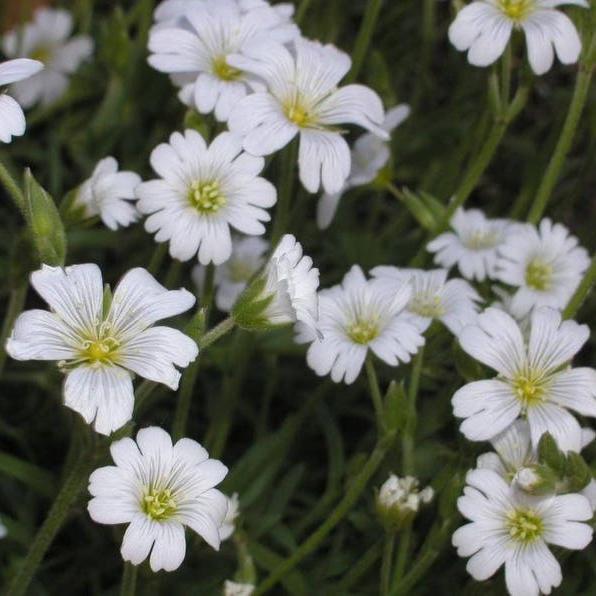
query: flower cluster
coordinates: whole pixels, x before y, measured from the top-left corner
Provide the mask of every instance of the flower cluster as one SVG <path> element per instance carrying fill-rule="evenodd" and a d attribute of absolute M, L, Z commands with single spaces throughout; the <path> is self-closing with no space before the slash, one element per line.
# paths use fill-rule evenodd
<path fill-rule="evenodd" d="M 458 509 L 469 522 L 454 533 L 452 541 L 474 579 L 489 579 L 504 565 L 507 588 L 513 596 L 547 594 L 562 581 L 561 567 L 547 545 L 583 550 L 592 540 L 590 521 L 596 508 L 596 483 L 580 452 L 595 436 L 582 426 L 584 417 L 596 417 L 596 369 L 571 364 L 590 336 L 589 328 L 567 319 L 566 309 L 590 266 L 589 255 L 567 228 L 546 218 L 536 224 L 490 218 L 478 209 L 448 211 L 436 204 L 427 252 L 433 254 L 434 268 L 352 265 L 339 283 L 319 290 L 319 269 L 294 235 L 283 232 L 292 185 L 280 192 L 276 226 L 267 230 L 279 193 L 267 177 L 270 156 L 284 149 L 290 177 L 297 161 L 297 175 L 307 193 L 321 193 L 316 217 L 320 230 L 330 226 L 342 195 L 354 187 L 393 188 L 391 134 L 409 115 L 410 107 L 401 103 L 386 112 L 379 94 L 363 84 L 341 84 L 353 67 L 350 56 L 334 46 L 305 38 L 293 18 L 293 6 L 258 0 L 166 0 L 157 6 L 149 33 L 147 61 L 152 68 L 169 76 L 189 114 L 182 132 L 173 132 L 152 150 L 149 160 L 155 178 L 146 181 L 110 156 L 102 158 L 55 212 L 58 221 L 93 224 L 99 219 L 112 233 L 140 221 L 158 245 L 156 263 L 127 271 L 112 291 L 95 263 L 61 266 L 49 259 L 30 275 L 31 285 L 50 308 L 26 310 L 11 319 L 5 352 L 15 360 L 54 361 L 63 375 L 63 403 L 103 436 L 120 431 L 110 450 L 114 464 L 96 469 L 89 478 L 89 516 L 99 524 L 127 524 L 121 547 L 122 559 L 138 566 L 147 559 L 153 572 L 177 570 L 186 555 L 185 527 L 190 529 L 216 550 L 235 533 L 241 514 L 237 492 L 229 498 L 217 489 L 228 469 L 190 437 L 175 441 L 159 427 L 145 427 L 129 438 L 136 399 L 156 382 L 176 392 L 183 374 L 204 348 L 234 327 L 253 332 L 293 326 L 297 343 L 305 346 L 307 366 L 318 376 L 351 385 L 366 368 L 377 416 L 380 445 L 389 439 L 383 418 L 389 398 L 381 396 L 374 361 L 391 368 L 409 364 L 435 332 L 447 336 L 482 371 L 454 392 L 451 402 L 461 433 L 470 441 L 490 441 L 494 451 L 482 454 L 468 473 Z M 25 132 L 24 108 L 52 105 L 67 92 L 70 78 L 93 51 L 93 41 L 86 35 L 73 36 L 73 18 L 66 10 L 42 8 L 21 28 L 3 35 L 2 50 L 9 60 L 0 64 L 0 87 L 11 85 L 0 97 L 0 141 L 8 143 Z M 449 30 L 449 39 L 474 64 L 487 67 L 503 54 L 514 30 L 524 31 L 530 66 L 539 75 L 550 69 L 556 55 L 564 65 L 577 62 L 582 46 L 573 22 L 556 7 L 566 4 L 588 7 L 586 0 L 474 0 L 459 11 Z M 377 494 L 376 511 L 388 532 L 402 530 L 435 495 L 430 485 L 422 490 L 416 477 L 390 475 Z M 157 325 L 194 308 L 196 295 L 153 277 L 166 253 L 179 262 L 196 261 L 192 274 L 202 306 L 187 327 Z M 224 594 L 251 595 L 255 578 L 238 576 L 224 584 Z M 211 301 L 228 316 L 202 336 L 193 325 L 210 315 Z M 350 147 L 347 126 L 365 130 Z M 245 547 L 239 529 L 234 546 Z M 21 204 L 28 224 L 33 211 Z M 408 387 L 416 394 L 418 378 Z"/>

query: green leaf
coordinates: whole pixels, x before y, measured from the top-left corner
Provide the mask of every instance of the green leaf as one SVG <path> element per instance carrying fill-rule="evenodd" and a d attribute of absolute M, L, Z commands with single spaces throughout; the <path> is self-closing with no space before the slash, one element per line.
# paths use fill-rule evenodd
<path fill-rule="evenodd" d="M 53 497 L 56 492 L 56 483 L 54 477 L 50 473 L 35 465 L 8 454 L 0 452 L 0 473 L 18 480 L 28 486 L 41 495 L 48 497 Z"/>
<path fill-rule="evenodd" d="M 27 221 L 41 262 L 48 265 L 57 266 L 64 265 L 66 253 L 66 238 L 62 221 L 55 203 L 52 198 L 36 180 L 29 169 L 25 170 L 25 198 L 26 202 L 25 209 Z"/>

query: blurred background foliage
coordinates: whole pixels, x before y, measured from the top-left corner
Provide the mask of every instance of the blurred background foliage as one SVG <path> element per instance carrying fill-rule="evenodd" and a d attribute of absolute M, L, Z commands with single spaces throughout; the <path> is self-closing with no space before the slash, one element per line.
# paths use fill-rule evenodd
<path fill-rule="evenodd" d="M 232 469 L 222 489 L 240 494 L 242 517 L 235 544 L 229 540 L 217 554 L 198 539 L 190 538 L 186 561 L 175 574 L 152 574 L 146 565 L 141 570 L 138 594 L 216 594 L 237 569 L 237 549 L 248 550 L 262 579 L 331 512 L 375 443 L 375 424 L 364 377 L 351 387 L 317 379 L 304 362 L 304 348 L 294 345 L 291 330 L 255 335 L 239 331 L 203 353 L 195 386 L 187 435 L 202 442 Z M 95 57 L 78 71 L 66 96 L 52 106 L 29 112 L 27 136 L 0 149 L 0 157 L 17 175 L 27 165 L 58 203 L 88 176 L 99 159 L 113 154 L 123 167 L 150 178 L 149 155 L 154 146 L 185 125 L 215 132 L 214 121 L 186 111 L 167 77 L 147 67 L 146 42 L 154 5 L 153 1 L 75 0 L 56 4 L 74 11 L 78 31 L 91 33 L 96 41 Z M 379 91 L 388 107 L 404 101 L 412 105 L 412 116 L 393 134 L 391 178 L 397 186 L 428 193 L 445 205 L 460 182 L 466 165 L 486 137 L 490 121 L 486 106 L 487 70 L 473 68 L 448 43 L 446 33 L 453 11 L 449 1 L 386 0 L 359 80 Z M 479 378 L 483 372 L 460 351 L 445 328 L 431 328 L 421 380 L 414 468 L 423 485 L 431 483 L 439 496 L 416 520 L 405 573 L 423 557 L 426 573 L 403 587 L 403 594 L 504 594 L 501 576 L 481 584 L 472 582 L 450 544 L 450 533 L 459 519 L 453 507 L 465 472 L 488 446 L 469 443 L 458 433 L 449 398 L 465 379 Z M 54 364 L 8 362 L 0 384 L 0 511 L 11 537 L 0 541 L 0 585 L 16 570 L 59 485 L 75 416 L 60 404 L 62 379 Z M 322 287 L 337 283 L 351 265 L 407 264 L 425 242 L 426 233 L 398 200 L 381 188 L 356 189 L 345 196 L 330 230 L 319 232 L 314 221 L 316 199 L 295 186 L 290 227 L 322 272 Z M 557 65 L 548 75 L 535 79 L 527 106 L 509 130 L 496 155 L 468 203 L 494 216 L 524 218 L 556 142 L 571 97 L 576 69 Z M 400 445 L 394 447 L 361 500 L 314 555 L 304 560 L 272 594 L 377 594 L 383 530 L 374 516 L 374 490 L 391 470 L 400 473 Z M 87 516 L 85 493 L 48 553 L 30 594 L 117 594 L 122 569 L 119 547 L 123 527 L 95 526 Z M 95 223 L 69 228 L 67 263 L 97 262 L 111 284 L 132 266 L 156 264 L 158 278 L 169 287 L 192 287 L 190 272 L 194 262 L 179 264 L 160 256 L 141 224 L 114 233 Z M 594 85 L 571 153 L 548 210 L 548 216 L 567 225 L 591 253 L 596 249 L 596 104 Z M 297 11 L 305 34 L 351 52 L 366 4 L 363 0 L 303 0 Z M 38 266 L 19 213 L 5 196 L 0 203 L 0 311 L 4 312 L 10 293 L 23 287 L 27 273 Z M 591 547 L 567 560 L 561 594 L 594 594 L 596 551 Z M 176 395 L 160 388 L 134 424 L 171 427 Z M 34 2 L 1 0 L 3 31 L 33 8 Z M 409 379 L 409 366 L 379 367 L 383 387 Z M 593 324 L 596 300 L 585 304 L 578 319 Z M 278 184 L 279 160 L 270 159 L 264 176 Z M 593 340 L 579 360 L 594 362 Z M 518 43 L 513 65 L 520 69 L 523 54 Z M 30 291 L 26 305 L 33 308 L 42 302 Z M 585 455 L 592 462 L 594 448 Z"/>

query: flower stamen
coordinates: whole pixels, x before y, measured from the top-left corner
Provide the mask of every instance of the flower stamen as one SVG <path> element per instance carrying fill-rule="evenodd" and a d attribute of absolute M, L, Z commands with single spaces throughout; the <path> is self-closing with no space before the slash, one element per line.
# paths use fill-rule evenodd
<path fill-rule="evenodd" d="M 221 192 L 219 183 L 215 181 L 211 182 L 202 182 L 196 181 L 191 184 L 188 198 L 191 205 L 195 208 L 202 214 L 213 214 L 220 210 L 227 202 L 226 198 Z"/>
<path fill-rule="evenodd" d="M 510 537 L 516 541 L 527 544 L 536 540 L 543 534 L 544 528 L 542 519 L 531 509 L 519 509 L 511 511 L 507 515 L 507 520 L 506 524 Z"/>
<path fill-rule="evenodd" d="M 158 521 L 162 521 L 169 518 L 176 512 L 177 506 L 175 501 L 172 497 L 172 491 L 168 488 L 162 490 L 158 490 L 152 487 L 145 495 L 142 502 L 142 508 L 145 513 L 154 520 Z"/>
<path fill-rule="evenodd" d="M 379 328 L 377 322 L 372 320 L 367 320 L 359 319 L 350 325 L 347 331 L 348 337 L 354 342 L 358 344 L 365 345 L 369 343 L 377 337 L 379 333 Z"/>
<path fill-rule="evenodd" d="M 500 0 L 499 4 L 501 9 L 505 14 L 506 16 L 515 21 L 519 22 L 525 19 L 533 8 L 534 0 Z"/>
<path fill-rule="evenodd" d="M 442 316 L 445 312 L 439 295 L 427 293 L 423 293 L 413 297 L 408 306 L 408 309 L 412 312 L 422 317 L 431 318 L 437 318 Z"/>
<path fill-rule="evenodd" d="M 212 63 L 213 73 L 220 79 L 226 81 L 234 81 L 240 78 L 243 72 L 231 66 L 227 62 L 226 57 L 222 55 L 214 58 Z"/>
<path fill-rule="evenodd" d="M 553 270 L 552 266 L 538 258 L 535 258 L 529 262 L 526 268 L 525 279 L 527 285 L 531 288 L 538 291 L 548 291 L 551 285 Z"/>

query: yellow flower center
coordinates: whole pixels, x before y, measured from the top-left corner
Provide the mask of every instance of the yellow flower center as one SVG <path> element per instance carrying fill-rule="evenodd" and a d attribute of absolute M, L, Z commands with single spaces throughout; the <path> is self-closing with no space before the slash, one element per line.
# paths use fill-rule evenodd
<path fill-rule="evenodd" d="M 149 489 L 143 498 L 142 505 L 143 511 L 154 520 L 160 521 L 171 517 L 176 511 L 177 506 L 172 496 L 172 492 L 170 488 L 161 490 Z"/>
<path fill-rule="evenodd" d="M 496 233 L 492 232 L 474 232 L 465 240 L 464 245 L 471 250 L 481 250 L 494 248 L 498 241 L 498 237 Z"/>
<path fill-rule="evenodd" d="M 303 128 L 311 126 L 313 123 L 313 116 L 311 111 L 299 95 L 297 95 L 288 100 L 284 105 L 284 111 L 288 119 L 297 126 Z"/>
<path fill-rule="evenodd" d="M 41 62 L 45 64 L 50 60 L 52 51 L 49 47 L 41 46 L 31 52 L 30 59 L 36 60 Z"/>
<path fill-rule="evenodd" d="M 523 410 L 525 411 L 530 407 L 535 405 L 543 401 L 545 392 L 544 382 L 532 375 L 527 375 L 521 374 L 514 380 L 513 385 L 514 391 L 518 398 L 522 403 Z"/>
<path fill-rule="evenodd" d="M 358 344 L 365 345 L 369 343 L 377 337 L 379 333 L 379 328 L 377 322 L 373 320 L 366 320 L 358 319 L 347 330 L 348 337 L 354 342 Z"/>
<path fill-rule="evenodd" d="M 197 182 L 192 182 L 189 193 L 189 202 L 194 207 L 202 214 L 214 214 L 227 203 L 226 199 L 221 192 L 219 182 Z"/>
<path fill-rule="evenodd" d="M 100 338 L 102 339 L 90 340 L 84 341 L 80 356 L 82 360 L 90 362 L 91 364 L 104 363 L 114 363 L 120 343 L 115 339 L 111 337 Z"/>
<path fill-rule="evenodd" d="M 530 509 L 518 509 L 510 512 L 507 516 L 507 528 L 511 537 L 515 540 L 526 544 L 532 542 L 537 539 L 543 534 L 544 526 L 541 518 L 535 512 Z"/>
<path fill-rule="evenodd" d="M 213 72 L 219 79 L 226 81 L 234 81 L 238 79 L 242 75 L 242 71 L 233 67 L 228 64 L 225 56 L 219 56 L 214 59 L 212 64 Z"/>
<path fill-rule="evenodd" d="M 552 279 L 553 269 L 551 265 L 538 258 L 534 258 L 526 267 L 525 280 L 527 285 L 531 288 L 538 291 L 547 291 L 550 287 Z"/>
<path fill-rule="evenodd" d="M 417 296 L 416 296 L 411 300 L 408 308 L 412 312 L 420 316 L 430 318 L 436 318 L 441 316 L 445 313 L 441 300 L 439 296 L 432 294 L 422 294 Z"/>
<path fill-rule="evenodd" d="M 500 0 L 499 4 L 502 11 L 511 19 L 519 22 L 527 17 L 534 5 L 534 0 Z"/>

